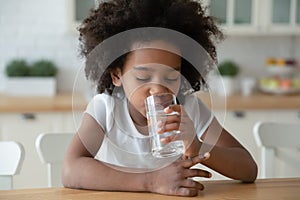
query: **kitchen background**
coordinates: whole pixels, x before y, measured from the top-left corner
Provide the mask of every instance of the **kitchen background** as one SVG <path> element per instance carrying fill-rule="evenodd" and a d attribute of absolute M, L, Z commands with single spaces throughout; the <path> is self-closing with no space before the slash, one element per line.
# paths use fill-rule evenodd
<path fill-rule="evenodd" d="M 83 60 L 79 55 L 78 33 L 75 28 L 78 24 L 74 17 L 77 5 L 83 4 L 92 5 L 94 0 L 0 0 L 0 101 L 4 102 L 0 107 L 0 140 L 14 140 L 22 142 L 25 147 L 26 155 L 20 174 L 15 177 L 15 188 L 38 187 L 43 187 L 47 186 L 46 165 L 41 163 L 37 155 L 34 142 L 40 132 L 75 132 L 72 109 L 63 107 L 71 100 L 63 101 L 60 109 L 54 110 L 38 107 L 40 102 L 30 102 L 24 101 L 14 104 L 15 100 L 3 95 L 6 86 L 5 67 L 10 60 L 17 58 L 23 58 L 30 62 L 40 59 L 47 59 L 52 61 L 58 66 L 57 83 L 58 94 L 67 94 L 72 92 L 73 86 L 77 73 L 83 66 Z M 225 40 L 217 45 L 218 57 L 219 61 L 232 60 L 242 68 L 238 80 L 248 77 L 261 78 L 269 73 L 265 64 L 268 57 L 283 58 L 292 58 L 300 62 L 300 0 L 207 0 L 203 2 L 215 4 L 215 8 L 221 8 L 221 11 L 210 10 L 228 22 L 223 28 L 228 34 Z M 233 99 L 232 108 L 228 110 L 225 125 L 250 151 L 260 166 L 260 150 L 255 143 L 252 130 L 254 123 L 260 120 L 276 121 L 294 123 L 299 123 L 300 116 L 299 95 L 293 95 L 285 98 L 280 95 L 269 98 L 261 94 L 256 97 L 249 96 L 249 100 L 239 96 Z M 299 175 L 299 169 L 292 167 L 285 170 L 291 176 Z M 246 25 L 235 19 L 233 13 L 237 16 L 242 15 L 241 19 L 246 21 Z M 273 23 L 273 21 L 286 21 L 287 17 L 287 23 Z M 239 107 L 247 104 L 246 109 Z M 49 101 L 54 104 L 61 104 L 59 99 L 59 103 Z M 264 103 L 260 98 L 268 100 Z M 28 107 L 35 109 L 28 111 Z M 227 8 L 227 13 L 222 11 Z M 80 78 L 84 78 L 82 73 Z"/>
<path fill-rule="evenodd" d="M 75 29 L 74 20 L 72 19 L 74 0 L 25 0 L 21 1 L 13 0 L 8 1 L 0 0 L 0 84 L 0 91 L 3 91 L 5 86 L 5 79 L 4 72 L 5 66 L 12 58 L 25 58 L 30 62 L 41 58 L 53 60 L 59 68 L 59 72 L 57 77 L 58 83 L 58 92 L 64 92 L 72 90 L 74 79 L 79 68 L 82 67 L 82 60 L 79 55 L 78 34 Z M 300 37 L 287 30 L 287 34 L 277 34 L 271 31 L 267 34 L 241 34 L 228 36 L 224 41 L 219 44 L 217 49 L 219 61 L 229 59 L 233 60 L 242 67 L 240 76 L 251 76 L 258 77 L 265 73 L 265 62 L 267 57 L 286 58 L 294 58 L 300 61 Z"/>

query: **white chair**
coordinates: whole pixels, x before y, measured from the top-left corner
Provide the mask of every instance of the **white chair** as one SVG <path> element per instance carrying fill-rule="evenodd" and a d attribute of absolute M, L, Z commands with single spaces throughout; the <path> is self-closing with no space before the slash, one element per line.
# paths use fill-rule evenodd
<path fill-rule="evenodd" d="M 65 153 L 70 142 L 74 135 L 75 134 L 67 133 L 41 133 L 36 139 L 36 143 L 35 143 L 37 151 L 37 152 L 42 163 L 48 164 L 47 165 L 47 173 L 48 187 L 58 187 L 62 186 L 61 179 L 62 167 L 62 163 Z"/>
<path fill-rule="evenodd" d="M 8 190 L 13 189 L 13 176 L 19 173 L 21 169 L 24 158 L 24 156 L 25 152 L 23 147 L 20 143 L 13 141 L 0 141 L 0 190 Z"/>
<path fill-rule="evenodd" d="M 278 162 L 275 160 L 281 161 L 285 164 L 292 164 L 297 174 L 298 177 L 300 173 L 299 167 L 300 159 L 300 124 L 292 124 L 269 122 L 257 122 L 254 126 L 253 131 L 255 140 L 258 146 L 261 147 L 261 174 L 262 178 L 280 177 L 284 177 L 287 175 L 277 175 L 276 169 L 278 169 Z M 281 171 L 284 172 L 289 173 L 289 170 Z M 293 176 L 292 174 L 287 176 Z"/>

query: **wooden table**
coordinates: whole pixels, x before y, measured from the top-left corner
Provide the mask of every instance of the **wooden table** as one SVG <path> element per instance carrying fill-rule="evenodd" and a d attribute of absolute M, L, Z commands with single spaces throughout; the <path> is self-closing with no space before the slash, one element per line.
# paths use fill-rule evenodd
<path fill-rule="evenodd" d="M 200 192 L 197 197 L 185 197 L 187 198 L 147 193 L 121 192 L 88 191 L 86 190 L 79 190 L 63 188 L 52 188 L 28 189 L 4 191 L 0 191 L 0 199 L 3 200 L 99 200 L 103 199 L 108 200 L 159 200 L 189 199 L 222 200 L 246 200 L 250 199 L 252 200 L 256 199 L 261 200 L 300 200 L 300 178 L 291 178 L 289 179 L 261 179 L 252 184 L 245 184 L 235 181 L 206 181 L 202 183 L 205 185 L 205 190 Z"/>

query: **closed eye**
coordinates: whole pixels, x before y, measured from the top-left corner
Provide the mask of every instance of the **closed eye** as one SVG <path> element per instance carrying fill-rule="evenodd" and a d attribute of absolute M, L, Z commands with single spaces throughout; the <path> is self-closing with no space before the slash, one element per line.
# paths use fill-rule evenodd
<path fill-rule="evenodd" d="M 165 78 L 165 80 L 170 82 L 177 81 L 178 81 L 180 77 L 180 73 L 178 71 L 172 70 L 174 71 L 170 72 L 169 73 Z"/>
<path fill-rule="evenodd" d="M 142 66 L 135 66 L 133 72 L 136 80 L 140 82 L 146 82 L 151 80 L 151 78 L 153 71 L 150 69 L 146 67 Z"/>
<path fill-rule="evenodd" d="M 151 77 L 136 77 L 136 80 L 142 82 L 146 82 L 151 80 Z"/>
<path fill-rule="evenodd" d="M 177 78 L 165 78 L 166 81 L 174 82 L 179 80 L 179 77 L 175 77 Z"/>

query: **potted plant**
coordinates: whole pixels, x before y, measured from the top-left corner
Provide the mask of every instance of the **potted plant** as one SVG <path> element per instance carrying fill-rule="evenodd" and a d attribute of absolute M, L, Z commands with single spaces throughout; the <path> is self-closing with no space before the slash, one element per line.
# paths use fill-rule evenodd
<path fill-rule="evenodd" d="M 54 96 L 56 93 L 56 75 L 58 71 L 57 67 L 52 61 L 46 60 L 39 60 L 30 65 L 23 59 L 14 59 L 7 64 L 5 70 L 7 78 L 6 85 L 6 93 L 11 95 L 42 96 Z"/>
<path fill-rule="evenodd" d="M 29 66 L 25 60 L 21 59 L 19 60 L 12 60 L 6 67 L 6 72 L 7 76 L 12 77 L 18 77 L 27 76 L 29 71 Z"/>
<path fill-rule="evenodd" d="M 57 72 L 57 68 L 54 64 L 53 62 L 46 60 L 39 60 L 35 62 L 34 62 L 31 67 L 29 71 L 29 75 L 31 76 L 40 77 L 52 77 L 56 76 Z"/>
<path fill-rule="evenodd" d="M 236 76 L 239 74 L 240 68 L 236 63 L 230 60 L 228 60 L 221 62 L 217 67 L 217 68 L 222 79 L 220 83 L 224 86 L 219 88 L 218 90 L 221 95 L 229 95 L 233 94 L 236 90 Z"/>

